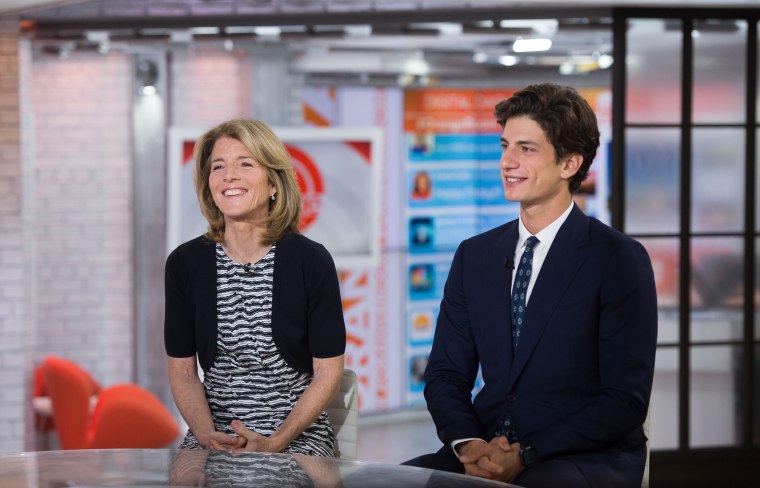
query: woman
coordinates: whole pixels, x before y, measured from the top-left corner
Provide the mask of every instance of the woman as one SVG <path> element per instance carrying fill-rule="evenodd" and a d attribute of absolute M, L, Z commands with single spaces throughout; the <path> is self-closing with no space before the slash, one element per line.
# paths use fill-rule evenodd
<path fill-rule="evenodd" d="M 177 407 L 190 428 L 180 448 L 196 448 L 298 453 L 334 457 L 334 436 L 324 409 L 339 390 L 343 367 L 345 328 L 335 264 L 325 247 L 297 233 L 301 198 L 289 155 L 274 133 L 262 122 L 251 120 L 230 120 L 206 132 L 195 144 L 195 188 L 202 212 L 210 224 L 207 234 L 180 245 L 167 259 L 165 277 L 165 338 L 170 383 Z M 196 356 L 205 374 L 202 383 L 197 372 Z"/>
<path fill-rule="evenodd" d="M 412 200 L 429 200 L 432 194 L 432 181 L 429 173 L 425 171 L 419 171 L 415 174 L 411 196 Z"/>

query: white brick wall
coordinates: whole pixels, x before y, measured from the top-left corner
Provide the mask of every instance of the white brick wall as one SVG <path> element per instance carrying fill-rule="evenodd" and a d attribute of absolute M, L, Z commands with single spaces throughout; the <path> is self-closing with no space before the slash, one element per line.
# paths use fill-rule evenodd
<path fill-rule="evenodd" d="M 249 117 L 258 118 L 271 125 L 293 125 L 302 123 L 302 112 L 300 92 L 303 80 L 296 74 L 286 72 L 290 53 L 280 46 L 258 47 L 247 53 L 240 52 L 230 53 L 205 50 L 199 45 L 194 49 L 172 53 L 170 69 L 172 82 L 169 124 L 175 126 L 210 128 L 225 120 L 237 117 Z"/>
<path fill-rule="evenodd" d="M 171 63 L 172 96 L 170 124 L 177 126 L 191 126 L 205 128 L 210 128 L 225 120 L 236 117 L 250 116 L 250 108 L 249 65 L 248 58 L 236 57 L 226 53 L 209 53 L 188 51 L 175 53 Z"/>
<path fill-rule="evenodd" d="M 79 363 L 104 385 L 133 380 L 134 294 L 133 259 L 132 60 L 129 54 L 113 52 L 105 56 L 94 53 L 73 52 L 68 60 L 32 51 L 27 41 L 19 41 L 16 21 L 0 21 L 0 453 L 35 449 L 29 394 L 33 368 L 47 354 L 61 355 Z M 209 127 L 229 118 L 252 115 L 251 60 L 245 56 L 187 51 L 172 56 L 171 125 Z"/>
<path fill-rule="evenodd" d="M 35 348 L 37 360 L 48 354 L 60 355 L 78 362 L 104 385 L 133 380 L 132 328 L 133 278 L 132 238 L 131 60 L 127 54 L 114 53 L 104 56 L 94 53 L 74 52 L 66 61 L 46 54 L 36 54 L 32 62 L 31 91 L 34 173 L 36 264 L 36 315 L 38 332 Z"/>
<path fill-rule="evenodd" d="M 26 402 L 28 361 L 26 354 L 30 337 L 27 319 L 27 305 L 26 298 L 30 282 L 25 265 L 28 257 L 25 253 L 23 225 L 24 220 L 22 182 L 20 108 L 19 85 L 19 48 L 17 23 L 11 20 L 0 20 L 0 339 L 0 431 L 0 452 L 25 451 Z"/>

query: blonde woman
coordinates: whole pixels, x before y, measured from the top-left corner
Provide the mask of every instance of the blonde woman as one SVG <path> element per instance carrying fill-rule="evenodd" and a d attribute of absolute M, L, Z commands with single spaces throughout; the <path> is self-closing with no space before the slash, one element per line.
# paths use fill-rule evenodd
<path fill-rule="evenodd" d="M 334 457 L 334 435 L 324 409 L 339 389 L 344 362 L 345 328 L 335 264 L 325 247 L 297 233 L 302 200 L 289 155 L 272 130 L 260 121 L 240 119 L 225 122 L 203 134 L 195 145 L 195 187 L 201 209 L 210 226 L 207 233 L 181 245 L 167 258 L 165 274 L 165 345 L 168 356 L 169 381 L 177 407 L 190 428 L 180 448 L 195 448 L 296 453 Z M 200 381 L 195 361 L 203 368 L 204 380 Z"/>

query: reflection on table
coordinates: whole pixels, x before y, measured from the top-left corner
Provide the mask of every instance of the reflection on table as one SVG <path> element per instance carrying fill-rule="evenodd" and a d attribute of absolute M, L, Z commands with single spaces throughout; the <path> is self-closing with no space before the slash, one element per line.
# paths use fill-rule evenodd
<path fill-rule="evenodd" d="M 83 450 L 35 452 L 0 456 L 0 486 L 8 488 L 110 487 L 139 486 L 144 488 L 160 486 L 191 487 L 340 487 L 476 487 L 515 486 L 467 476 L 405 466 L 298 455 L 251 453 L 235 455 L 223 451 L 184 450 L 114 449 L 110 450 Z"/>

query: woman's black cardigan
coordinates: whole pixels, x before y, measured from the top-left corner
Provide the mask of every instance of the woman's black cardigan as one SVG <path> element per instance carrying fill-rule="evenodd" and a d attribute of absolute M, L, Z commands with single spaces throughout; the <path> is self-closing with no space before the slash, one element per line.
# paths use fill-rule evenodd
<path fill-rule="evenodd" d="M 272 296 L 271 328 L 275 345 L 288 364 L 298 372 L 312 372 L 312 358 L 327 358 L 341 355 L 345 352 L 346 336 L 338 280 L 334 262 L 325 247 L 299 234 L 289 233 L 276 243 Z M 165 270 L 165 306 L 164 339 L 168 356 L 181 358 L 196 355 L 205 373 L 213 366 L 217 344 L 217 295 L 215 242 L 201 236 L 179 246 L 167 258 Z"/>

